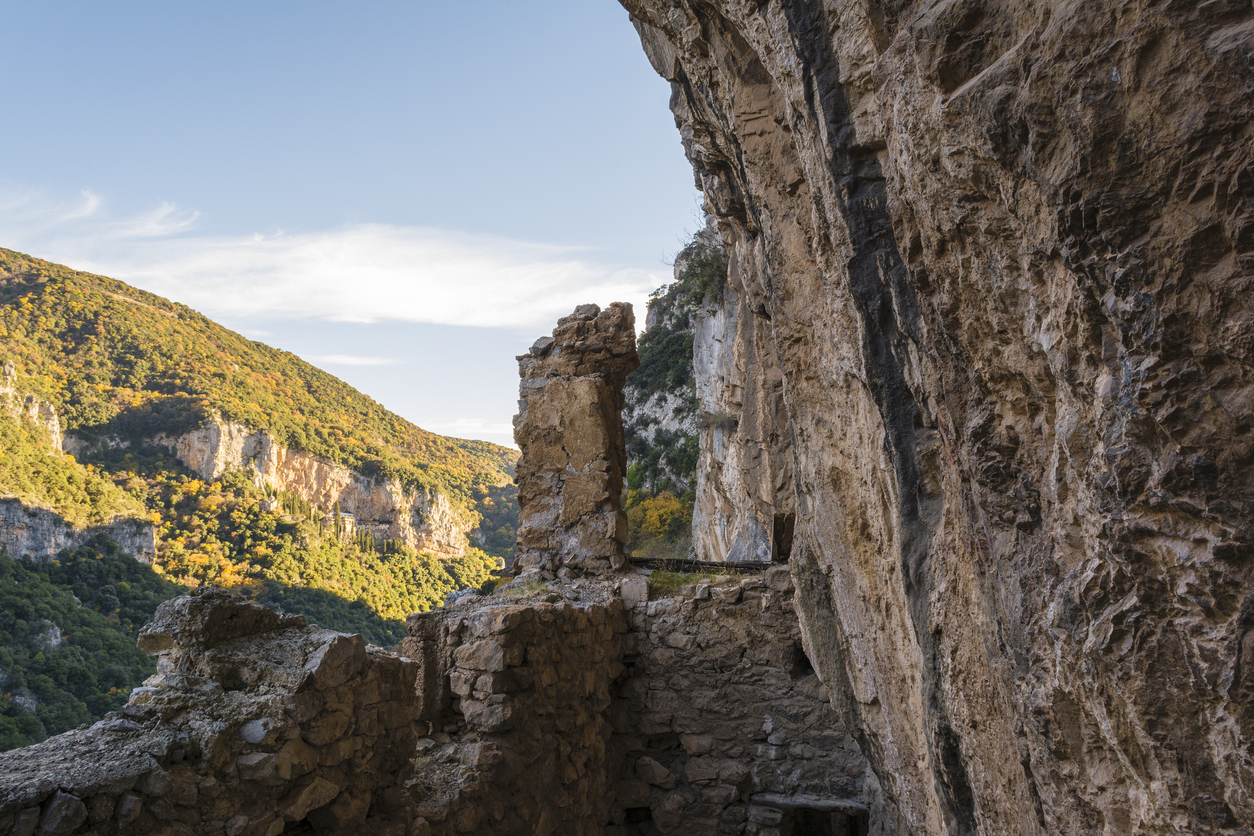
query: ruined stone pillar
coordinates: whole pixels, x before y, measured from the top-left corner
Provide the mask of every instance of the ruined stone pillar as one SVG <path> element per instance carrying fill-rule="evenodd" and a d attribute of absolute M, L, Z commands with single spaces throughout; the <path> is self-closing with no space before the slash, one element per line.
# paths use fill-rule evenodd
<path fill-rule="evenodd" d="M 552 337 L 539 338 L 527 354 L 518 357 L 521 375 L 519 413 L 514 419 L 514 436 L 522 454 L 516 470 L 520 509 L 515 572 L 567 577 L 588 573 L 602 573 L 625 566 L 626 515 L 620 502 L 627 458 L 622 424 L 623 388 L 626 377 L 639 366 L 632 307 L 625 303 L 613 303 L 604 311 L 592 304 L 579 306 L 572 315 L 560 319 Z"/>

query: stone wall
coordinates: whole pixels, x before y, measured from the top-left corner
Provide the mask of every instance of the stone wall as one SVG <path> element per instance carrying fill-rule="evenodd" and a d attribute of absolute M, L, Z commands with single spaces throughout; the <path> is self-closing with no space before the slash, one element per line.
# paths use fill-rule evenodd
<path fill-rule="evenodd" d="M 217 836 L 277 836 L 280 832 L 357 833 L 381 836 L 418 836 L 427 832 L 404 788 L 416 742 L 416 663 L 366 646 L 361 639 L 306 626 L 300 617 L 283 617 L 220 590 L 208 589 L 162 604 L 153 623 L 141 633 L 141 647 L 160 653 L 158 674 L 134 692 L 124 710 L 97 724 L 55 737 L 39 745 L 0 754 L 0 834 L 55 836 L 77 833 L 105 836 L 154 833 Z"/>
<path fill-rule="evenodd" d="M 454 834 L 746 834 L 777 836 L 820 822 L 834 836 L 892 832 L 866 813 L 878 809 L 875 782 L 801 650 L 787 569 L 779 566 L 768 575 L 730 576 L 651 593 L 643 575 L 551 585 L 514 581 L 488 597 L 468 596 L 440 610 L 411 617 L 402 657 L 250 604 L 230 592 L 208 589 L 165 603 L 141 637 L 141 647 L 159 654 L 158 674 L 136 691 L 122 711 L 97 724 L 0 756 L 0 836 L 174 834 L 360 833 L 399 836 Z"/>
<path fill-rule="evenodd" d="M 624 676 L 616 685 L 613 709 L 616 792 L 612 834 L 751 834 L 758 836 L 810 832 L 847 836 L 895 832 L 892 821 L 877 818 L 872 832 L 868 808 L 880 810 L 875 779 L 804 652 L 798 622 L 792 606 L 793 588 L 788 568 L 780 565 L 762 574 L 708 578 L 664 592 L 657 590 L 628 610 Z"/>
<path fill-rule="evenodd" d="M 521 379 L 519 413 L 514 419 L 514 436 L 522 454 L 516 469 L 520 509 L 515 572 L 531 575 L 572 577 L 586 573 L 600 573 L 625 566 L 626 515 L 622 509 L 621 496 L 626 466 L 622 423 L 623 387 L 626 376 L 639 365 L 635 342 L 634 319 L 630 304 L 612 303 L 604 312 L 596 305 L 580 305 L 573 314 L 560 320 L 552 336 L 539 338 L 527 354 L 518 357 Z"/>
<path fill-rule="evenodd" d="M 625 622 L 622 603 L 603 584 L 534 593 L 524 602 L 511 595 L 509 587 L 488 599 L 464 599 L 454 606 L 410 617 L 406 653 L 422 661 L 421 716 L 438 732 L 419 742 L 420 760 L 413 790 L 433 834 L 473 832 L 483 834 L 600 834 L 610 815 L 609 757 L 611 685 L 621 674 Z"/>

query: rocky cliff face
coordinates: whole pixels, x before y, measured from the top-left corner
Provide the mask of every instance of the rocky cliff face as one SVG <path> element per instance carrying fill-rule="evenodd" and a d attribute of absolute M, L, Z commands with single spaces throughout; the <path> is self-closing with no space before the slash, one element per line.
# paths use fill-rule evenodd
<path fill-rule="evenodd" d="M 655 68 L 673 83 L 672 110 L 729 254 L 739 352 L 730 385 L 760 391 L 753 437 L 791 446 L 791 474 L 765 492 L 764 508 L 797 514 L 790 557 L 808 653 L 856 732 L 904 833 L 1235 833 L 1254 822 L 1251 697 L 1254 608 L 1248 557 L 1254 540 L 1251 409 L 1254 404 L 1254 156 L 1250 125 L 1254 84 L 1254 9 L 1244 0 L 1197 3 L 929 0 L 821 3 L 792 0 L 625 0 Z"/>
<path fill-rule="evenodd" d="M 765 320 L 754 310 L 743 310 L 742 297 L 730 279 L 720 298 L 707 297 L 694 316 L 693 364 L 701 430 L 693 520 L 693 546 L 698 560 L 732 562 L 786 560 L 791 546 L 795 512 L 792 488 L 791 436 L 786 430 L 782 377 Z M 712 221 L 702 233 L 701 245 L 708 249 L 723 247 Z"/>
<path fill-rule="evenodd" d="M 318 456 L 282 447 L 266 431 L 252 431 L 241 425 L 215 420 L 196 430 L 174 437 L 160 435 L 148 441 L 171 449 L 180 462 L 206 480 L 219 479 L 228 469 L 247 469 L 258 484 L 294 494 L 330 514 L 338 502 L 341 513 L 354 515 L 356 526 L 368 528 L 378 540 L 396 539 L 417 550 L 455 556 L 463 554 L 468 544 L 466 533 L 472 526 L 468 518 L 452 506 L 447 497 L 435 491 L 407 491 L 396 481 L 364 476 Z M 85 452 L 87 444 L 71 434 L 66 437 L 65 450 L 79 457 Z"/>
<path fill-rule="evenodd" d="M 51 559 L 64 549 L 75 549 L 97 534 L 103 534 L 114 540 L 124 552 L 135 556 L 140 562 L 151 565 L 156 555 L 156 534 L 154 525 L 146 520 L 134 519 L 120 519 L 105 525 L 76 529 L 55 513 L 41 508 L 26 506 L 16 499 L 0 499 L 0 550 L 12 557 L 29 557 L 40 560 Z"/>

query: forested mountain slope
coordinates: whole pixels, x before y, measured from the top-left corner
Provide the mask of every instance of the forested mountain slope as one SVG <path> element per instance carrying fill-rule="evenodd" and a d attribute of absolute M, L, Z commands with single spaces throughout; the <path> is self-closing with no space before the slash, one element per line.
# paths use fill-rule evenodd
<path fill-rule="evenodd" d="M 266 430 L 282 446 L 314 454 L 367 476 L 395 477 L 410 487 L 438 488 L 455 500 L 470 503 L 475 492 L 502 483 L 517 453 L 487 442 L 446 438 L 416 427 L 338 379 L 291 354 L 242 337 L 186 307 L 109 278 L 79 271 L 0 248 L 0 360 L 13 362 L 28 391 L 54 407 L 65 429 L 90 439 L 119 438 L 136 443 L 159 434 L 174 436 L 201 427 L 212 414 L 255 430 Z"/>
<path fill-rule="evenodd" d="M 288 353 L 252 342 L 184 307 L 115 281 L 0 249 L 0 555 L 0 749 L 22 746 L 101 716 L 152 672 L 145 656 L 134 649 L 134 636 L 160 602 L 192 586 L 223 585 L 332 629 L 362 633 L 369 642 L 391 647 L 401 640 L 405 615 L 438 606 L 449 591 L 482 585 L 512 547 L 517 514 L 510 474 L 517 452 L 484 442 L 444 438 L 416 427 L 344 383 Z M 455 548 L 426 551 L 423 542 L 450 543 L 449 531 L 417 542 L 384 535 L 388 528 L 349 511 L 370 511 L 406 534 L 440 525 L 456 534 Z M 465 531 L 480 548 L 466 547 Z"/>

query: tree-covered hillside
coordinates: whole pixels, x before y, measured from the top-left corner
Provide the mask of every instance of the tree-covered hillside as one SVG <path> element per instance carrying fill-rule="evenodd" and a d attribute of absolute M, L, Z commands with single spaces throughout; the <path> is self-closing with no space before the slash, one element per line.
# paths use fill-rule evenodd
<path fill-rule="evenodd" d="M 484 442 L 444 438 L 419 429 L 335 378 L 291 355 L 245 339 L 186 308 L 115 281 L 0 250 L 0 368 L 12 364 L 18 392 L 0 395 L 0 495 L 51 510 L 79 528 L 123 516 L 146 519 L 156 528 L 156 557 L 150 568 L 102 536 L 44 563 L 0 552 L 0 750 L 36 742 L 114 710 L 154 667 L 135 647 L 135 635 L 160 602 L 198 585 L 233 587 L 254 600 L 390 648 L 403 639 L 405 616 L 437 606 L 453 590 L 484 585 L 512 548 L 517 519 L 516 489 L 508 481 L 517 452 Z M 410 488 L 438 489 L 480 524 L 464 557 L 442 558 L 392 542 L 379 542 L 336 509 L 317 509 L 297 496 L 265 491 L 244 471 L 229 471 L 218 480 L 206 481 L 184 467 L 165 445 L 144 443 L 156 434 L 177 435 L 197 427 L 212 415 L 271 433 L 282 445 L 312 453 L 364 474 L 398 478 Z M 21 407 L 27 395 L 52 404 L 66 429 L 87 438 L 126 440 L 126 446 L 100 444 L 80 462 L 56 448 L 46 426 L 30 421 Z"/>
<path fill-rule="evenodd" d="M 0 496 L 13 496 L 26 504 L 45 508 L 55 512 L 72 525 L 83 527 L 104 523 L 120 516 L 142 517 L 147 511 L 142 503 L 95 469 L 81 466 L 71 457 L 51 448 L 46 432 L 34 424 L 14 417 L 0 408 Z"/>
<path fill-rule="evenodd" d="M 0 551 L 0 751 L 39 742 L 49 736 L 97 719 L 124 704 L 130 691 L 155 671 L 155 663 L 136 646 L 135 635 L 150 620 L 158 604 L 178 593 L 180 587 L 166 581 L 100 536 L 74 552 L 63 552 L 58 560 L 44 563 L 11 560 Z"/>
<path fill-rule="evenodd" d="M 486 442 L 442 437 L 416 427 L 338 379 L 291 354 L 242 337 L 186 307 L 114 280 L 0 249 L 0 363 L 11 361 L 28 392 L 53 405 L 66 428 L 89 438 L 116 436 L 136 442 L 161 432 L 174 436 L 200 426 L 211 413 L 271 434 L 285 446 L 321 456 L 364 474 L 397 477 L 410 487 L 440 488 L 458 503 L 470 509 L 477 493 L 506 482 L 517 452 Z"/>

